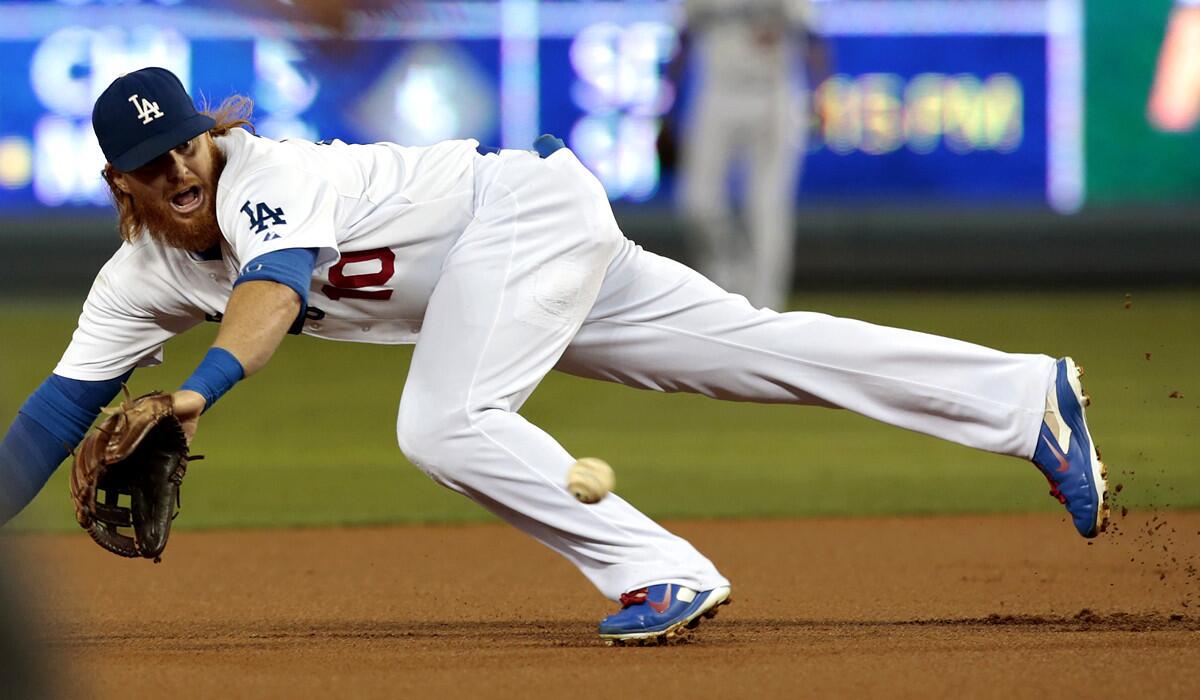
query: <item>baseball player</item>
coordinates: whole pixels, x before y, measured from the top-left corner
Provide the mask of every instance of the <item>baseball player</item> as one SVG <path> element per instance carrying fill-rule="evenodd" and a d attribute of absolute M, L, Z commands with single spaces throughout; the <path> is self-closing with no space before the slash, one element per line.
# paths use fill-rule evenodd
<path fill-rule="evenodd" d="M 754 305 L 783 310 L 792 286 L 794 251 L 793 205 L 796 186 L 807 145 L 807 123 L 800 118 L 808 113 L 808 77 L 802 67 L 807 64 L 816 77 L 826 73 L 825 45 L 809 31 L 809 0 L 686 0 L 685 45 L 692 47 L 701 79 L 684 142 L 682 207 L 691 229 L 699 270 L 723 287 L 746 295 Z M 738 166 L 745 168 L 740 182 L 741 216 L 737 216 L 730 182 Z"/>
<path fill-rule="evenodd" d="M 98 273 L 66 352 L 50 376 L 24 404 L 0 446 L 1 523 L 27 503 L 135 368 L 160 363 L 163 342 L 208 318 L 222 321 L 214 345 L 172 399 L 190 437 L 202 415 L 241 379 L 261 370 L 289 331 L 337 340 L 416 345 L 399 408 L 397 436 L 401 452 L 438 483 L 463 494 L 567 558 L 605 595 L 623 607 L 600 623 L 600 636 L 613 642 L 670 637 L 727 601 L 731 584 L 705 556 L 615 495 L 587 506 L 564 487 L 574 456 L 517 411 L 550 369 L 646 389 L 695 392 L 721 399 L 838 407 L 974 447 L 1034 460 L 1086 538 L 1102 530 L 1106 515 L 1104 474 L 1084 419 L 1084 399 L 1073 361 L 1032 354 L 1009 354 L 950 339 L 811 313 L 759 310 L 683 265 L 649 253 L 621 236 L 601 185 L 558 140 L 543 136 L 536 152 L 482 149 L 471 139 L 424 147 L 273 141 L 250 133 L 245 98 L 232 98 L 213 114 L 199 114 L 178 79 L 166 70 L 151 67 L 119 77 L 98 99 L 92 116 L 126 242 Z"/>

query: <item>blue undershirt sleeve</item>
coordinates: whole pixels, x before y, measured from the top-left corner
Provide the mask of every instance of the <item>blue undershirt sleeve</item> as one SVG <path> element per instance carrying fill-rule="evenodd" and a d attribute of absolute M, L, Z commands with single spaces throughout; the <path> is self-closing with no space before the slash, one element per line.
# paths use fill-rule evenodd
<path fill-rule="evenodd" d="M 25 402 L 0 444 L 0 527 L 16 515 L 37 495 L 56 468 L 79 442 L 103 407 L 110 402 L 134 370 L 130 370 L 119 377 L 102 381 L 84 381 L 70 379 L 52 374 Z"/>
<path fill-rule="evenodd" d="M 290 334 L 300 334 L 307 312 L 307 297 L 318 252 L 317 248 L 288 248 L 263 254 L 253 259 L 244 267 L 240 276 L 235 282 L 234 287 L 249 281 L 271 281 L 287 286 L 295 291 L 301 302 L 300 312 L 289 330 Z"/>

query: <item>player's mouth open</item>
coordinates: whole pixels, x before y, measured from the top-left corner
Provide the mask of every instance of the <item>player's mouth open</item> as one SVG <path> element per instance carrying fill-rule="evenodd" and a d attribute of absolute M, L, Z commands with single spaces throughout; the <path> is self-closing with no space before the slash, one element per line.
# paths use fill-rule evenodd
<path fill-rule="evenodd" d="M 178 213 L 185 214 L 191 213 L 199 208 L 203 202 L 204 197 L 202 188 L 198 185 L 194 185 L 179 192 L 172 197 L 170 201 L 173 209 Z"/>

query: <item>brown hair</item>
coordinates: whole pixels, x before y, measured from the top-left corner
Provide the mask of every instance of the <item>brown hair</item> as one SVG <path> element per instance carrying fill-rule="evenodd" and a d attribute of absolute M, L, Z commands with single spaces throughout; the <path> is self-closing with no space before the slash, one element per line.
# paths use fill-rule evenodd
<path fill-rule="evenodd" d="M 254 129 L 251 119 L 253 108 L 253 100 L 247 96 L 234 94 L 226 98 L 216 109 L 212 109 L 206 101 L 203 107 L 202 112 L 216 121 L 216 125 L 207 132 L 212 136 L 222 136 L 228 133 L 233 128 L 242 127 L 254 133 Z"/>
<path fill-rule="evenodd" d="M 254 127 L 251 121 L 253 110 L 253 100 L 247 96 L 235 94 L 226 98 L 214 110 L 206 101 L 200 112 L 214 119 L 217 124 L 206 132 L 213 137 L 227 135 L 233 128 L 242 127 L 254 134 Z M 118 214 L 118 230 L 122 239 L 128 242 L 136 240 L 140 235 L 146 223 L 133 204 L 132 197 L 118 188 L 114 182 L 114 175 L 117 171 L 111 163 L 106 163 L 101 174 L 109 188 L 113 202 Z"/>

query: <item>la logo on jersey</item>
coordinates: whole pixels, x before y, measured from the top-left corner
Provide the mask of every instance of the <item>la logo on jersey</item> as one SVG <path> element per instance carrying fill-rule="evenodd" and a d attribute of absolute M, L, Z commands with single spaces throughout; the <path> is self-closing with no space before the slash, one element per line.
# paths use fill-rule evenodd
<path fill-rule="evenodd" d="M 264 202 L 259 202 L 252 208 L 251 203 L 248 199 L 243 205 L 240 211 L 249 216 L 250 226 L 254 228 L 254 233 L 262 233 L 270 226 L 286 225 L 282 208 L 272 208 Z M 278 233 L 271 232 L 265 237 L 265 241 L 273 240 L 281 237 Z"/>
<path fill-rule="evenodd" d="M 155 119 L 165 116 L 159 108 L 157 102 L 153 102 L 144 98 L 139 98 L 138 94 L 134 94 L 127 100 L 134 105 L 137 111 L 137 116 L 141 119 L 143 124 L 148 124 Z"/>

